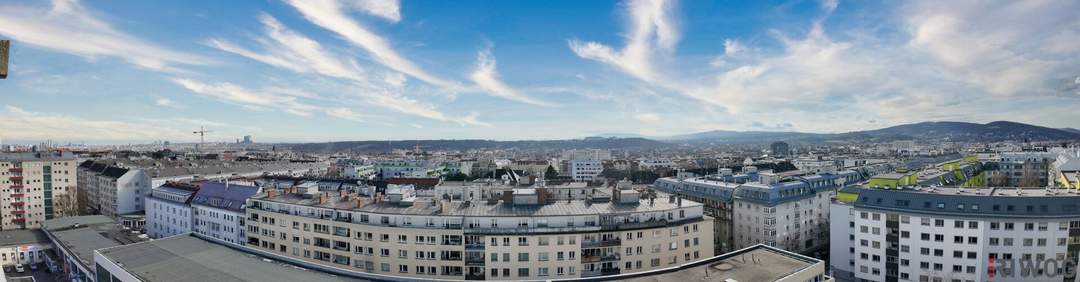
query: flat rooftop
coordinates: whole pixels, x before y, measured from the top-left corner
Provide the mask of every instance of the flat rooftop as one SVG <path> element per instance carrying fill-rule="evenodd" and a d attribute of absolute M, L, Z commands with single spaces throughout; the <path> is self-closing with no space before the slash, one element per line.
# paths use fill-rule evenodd
<path fill-rule="evenodd" d="M 763 245 L 758 245 L 724 254 L 698 262 L 683 265 L 674 270 L 670 269 L 628 274 L 615 277 L 603 277 L 610 280 L 648 282 L 673 281 L 687 282 L 694 281 L 728 281 L 728 279 L 743 282 L 776 281 L 793 274 L 808 270 L 816 264 L 824 264 L 823 261 Z M 821 269 L 823 275 L 824 266 Z"/>
<path fill-rule="evenodd" d="M 9 230 L 0 232 L 0 246 L 12 246 L 29 244 L 40 243 L 49 243 L 49 240 L 45 233 L 40 230 Z"/>
<path fill-rule="evenodd" d="M 440 207 L 436 198 L 426 197 L 417 198 L 412 205 L 402 205 L 385 201 L 374 202 L 371 197 L 361 196 L 354 194 L 348 195 L 348 199 L 334 192 L 324 192 L 328 198 L 323 204 L 319 204 L 319 197 L 306 197 L 293 193 L 281 193 L 269 199 L 265 191 L 252 197 L 253 200 L 259 200 L 299 205 L 387 214 L 436 215 L 459 216 L 548 216 L 587 215 L 638 212 L 666 211 L 681 208 L 677 202 L 672 202 L 666 197 L 657 197 L 650 206 L 649 199 L 641 198 L 637 204 L 630 203 L 626 204 L 607 202 L 588 202 L 587 200 L 557 201 L 548 204 L 536 205 L 516 205 L 502 201 L 492 204 L 482 200 L 469 203 L 460 200 L 449 202 L 445 213 Z M 684 199 L 681 207 L 701 206 L 702 204 Z"/>
<path fill-rule="evenodd" d="M 367 281 L 354 278 L 339 276 L 315 270 L 305 269 L 217 244 L 189 235 L 180 235 L 162 239 L 124 246 L 100 250 L 100 254 L 143 281 Z"/>
<path fill-rule="evenodd" d="M 133 232 L 125 229 L 110 218 L 102 215 L 91 215 L 88 216 L 65 217 L 46 221 L 43 229 L 54 236 L 60 245 L 79 259 L 86 267 L 94 268 L 94 250 L 142 242 L 148 240 Z"/>

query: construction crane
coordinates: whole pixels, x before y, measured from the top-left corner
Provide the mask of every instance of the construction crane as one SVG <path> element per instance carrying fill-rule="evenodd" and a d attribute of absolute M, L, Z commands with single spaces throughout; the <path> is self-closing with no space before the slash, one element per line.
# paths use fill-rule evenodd
<path fill-rule="evenodd" d="M 210 130 L 206 130 L 201 125 L 198 131 L 193 131 L 193 134 L 198 134 L 200 137 L 200 142 L 197 147 L 197 149 L 200 149 L 205 141 L 204 137 L 206 133 L 210 133 L 214 131 Z"/>

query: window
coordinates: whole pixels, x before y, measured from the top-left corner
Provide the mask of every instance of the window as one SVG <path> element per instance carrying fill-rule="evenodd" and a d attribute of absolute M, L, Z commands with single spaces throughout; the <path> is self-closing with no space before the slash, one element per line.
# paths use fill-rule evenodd
<path fill-rule="evenodd" d="M 529 276 L 529 268 L 518 268 L 518 277 L 525 277 Z"/>

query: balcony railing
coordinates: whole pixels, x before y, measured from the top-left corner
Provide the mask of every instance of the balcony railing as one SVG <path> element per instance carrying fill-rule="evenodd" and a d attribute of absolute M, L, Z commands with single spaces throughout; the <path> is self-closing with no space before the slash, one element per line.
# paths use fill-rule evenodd
<path fill-rule="evenodd" d="M 27 218 L 16 218 L 12 220 L 14 221 L 12 222 L 21 223 L 25 223 L 26 219 Z"/>
<path fill-rule="evenodd" d="M 11 205 L 16 206 L 24 206 L 25 204 L 25 202 L 21 201 L 16 201 L 11 203 L 13 204 Z"/>
<path fill-rule="evenodd" d="M 621 245 L 621 239 L 617 238 L 612 239 L 593 241 L 582 241 L 582 248 L 608 247 Z"/>
<path fill-rule="evenodd" d="M 587 255 L 583 255 L 581 260 L 583 264 L 584 263 L 602 262 L 607 261 L 616 261 L 620 260 L 620 254 L 610 254 L 605 256 Z"/>
<path fill-rule="evenodd" d="M 468 250 L 484 250 L 485 248 L 485 244 L 481 243 L 466 243 L 465 245 L 465 249 Z"/>
<path fill-rule="evenodd" d="M 21 176 L 11 176 L 10 175 L 9 180 L 14 181 L 19 181 L 23 180 L 23 177 Z"/>
<path fill-rule="evenodd" d="M 24 197 L 24 193 L 14 193 L 13 192 L 12 197 L 16 198 L 20 198 Z"/>
<path fill-rule="evenodd" d="M 24 210 L 15 210 L 11 212 L 13 213 L 11 214 L 20 215 L 24 214 L 27 212 Z"/>
<path fill-rule="evenodd" d="M 12 187 L 10 188 L 17 189 L 23 189 L 24 187 L 24 185 L 20 184 L 15 184 L 10 186 Z"/>
<path fill-rule="evenodd" d="M 592 277 L 599 276 L 616 275 L 621 273 L 620 269 L 616 268 L 608 268 L 604 269 L 595 270 L 587 271 L 583 271 L 582 273 L 582 277 Z"/>
<path fill-rule="evenodd" d="M 9 172 L 17 173 L 21 173 L 23 170 L 23 168 L 21 167 L 11 167 L 13 168 L 9 168 Z"/>

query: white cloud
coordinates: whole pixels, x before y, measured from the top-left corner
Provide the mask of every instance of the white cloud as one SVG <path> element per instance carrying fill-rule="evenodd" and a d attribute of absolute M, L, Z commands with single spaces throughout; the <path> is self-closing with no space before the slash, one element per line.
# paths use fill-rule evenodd
<path fill-rule="evenodd" d="M 398 22 L 401 20 L 400 7 L 400 0 L 359 0 L 352 3 L 358 8 L 367 13 L 376 16 L 381 17 L 392 22 Z"/>
<path fill-rule="evenodd" d="M 1056 93 L 1051 81 L 1070 77 L 1080 70 L 1076 63 L 1080 50 L 1080 21 L 1075 11 L 1080 10 L 1080 1 L 1026 1 L 1006 2 L 992 5 L 977 1 L 952 1 L 945 3 L 934 1 L 918 1 L 906 8 L 907 13 L 903 19 L 911 36 L 908 47 L 914 51 L 928 55 L 952 74 L 962 77 L 966 82 L 981 87 L 991 94 L 999 96 L 1029 95 L 1033 93 Z"/>
<path fill-rule="evenodd" d="M 359 122 L 365 122 L 365 115 L 360 114 L 355 112 L 348 108 L 338 107 L 339 108 L 328 109 L 327 112 L 328 115 L 348 120 Z"/>
<path fill-rule="evenodd" d="M 0 7 L 0 34 L 12 37 L 17 41 L 65 53 L 91 58 L 101 56 L 116 57 L 142 68 L 156 71 L 181 72 L 176 65 L 209 65 L 211 61 L 200 56 L 173 50 L 151 43 L 132 35 L 117 30 L 110 24 L 96 17 L 93 12 L 85 8 L 76 0 L 53 0 L 51 8 L 10 6 Z"/>
<path fill-rule="evenodd" d="M 0 114 L 0 138 L 24 140 L 86 140 L 93 141 L 104 140 L 108 141 L 121 140 L 153 140 L 189 138 L 190 133 L 183 129 L 174 128 L 167 124 L 131 122 L 87 119 L 60 114 L 47 114 L 28 111 L 16 106 L 5 105 L 3 114 Z"/>
<path fill-rule="evenodd" d="M 671 13 L 671 8 L 673 1 L 655 0 L 631 0 L 628 5 L 628 15 L 630 19 L 630 25 L 626 28 L 630 29 L 626 44 L 623 49 L 617 51 L 612 48 L 597 42 L 584 42 L 577 40 L 571 40 L 569 44 L 572 51 L 580 57 L 611 65 L 639 79 L 651 82 L 658 82 L 662 79 L 654 69 L 652 59 L 658 48 L 664 51 L 672 51 L 680 38 Z"/>
<path fill-rule="evenodd" d="M 496 69 L 496 60 L 489 50 L 485 49 L 478 52 L 477 65 L 473 73 L 470 75 L 470 79 L 480 87 L 495 96 L 518 102 L 541 106 L 552 106 L 551 104 L 538 100 L 522 94 L 509 86 L 499 79 L 499 75 Z"/>
<path fill-rule="evenodd" d="M 443 87 L 454 88 L 461 87 L 452 82 L 444 80 L 428 73 L 411 61 L 405 58 L 392 48 L 390 42 L 381 36 L 372 32 L 353 19 L 349 17 L 348 12 L 353 9 L 367 7 L 363 5 L 344 5 L 338 1 L 332 0 L 287 0 L 289 4 L 295 8 L 309 21 L 321 27 L 336 33 L 350 43 L 369 52 L 372 57 L 381 64 L 387 67 L 431 84 Z"/>
<path fill-rule="evenodd" d="M 275 66 L 301 73 L 316 73 L 327 76 L 360 81 L 365 80 L 364 72 L 355 61 L 330 54 L 316 41 L 290 30 L 270 15 L 263 14 L 259 17 L 266 30 L 266 37 L 257 40 L 265 51 L 262 53 L 241 47 L 221 39 L 209 39 L 208 45 L 221 50 L 232 53 Z"/>
<path fill-rule="evenodd" d="M 378 105 L 389 110 L 439 121 L 454 122 L 464 125 L 472 125 L 490 127 L 491 124 L 479 121 L 476 114 L 472 113 L 464 117 L 452 117 L 439 111 L 433 106 L 398 94 L 390 93 L 360 93 L 361 97 L 368 103 Z"/>
<path fill-rule="evenodd" d="M 637 120 L 643 122 L 652 123 L 661 121 L 662 119 L 660 115 L 655 113 L 639 113 L 632 116 Z"/>
<path fill-rule="evenodd" d="M 215 98 L 227 102 L 240 105 L 246 108 L 255 110 L 276 109 L 292 114 L 302 116 L 310 116 L 317 107 L 298 101 L 296 97 L 281 95 L 275 95 L 265 91 L 254 91 L 229 83 L 206 83 L 184 78 L 172 78 L 173 82 L 195 93 Z"/>
<path fill-rule="evenodd" d="M 162 97 L 160 97 L 155 100 L 155 105 L 163 107 L 174 108 L 182 108 L 182 105 L 177 104 L 176 102 L 168 98 Z"/>

